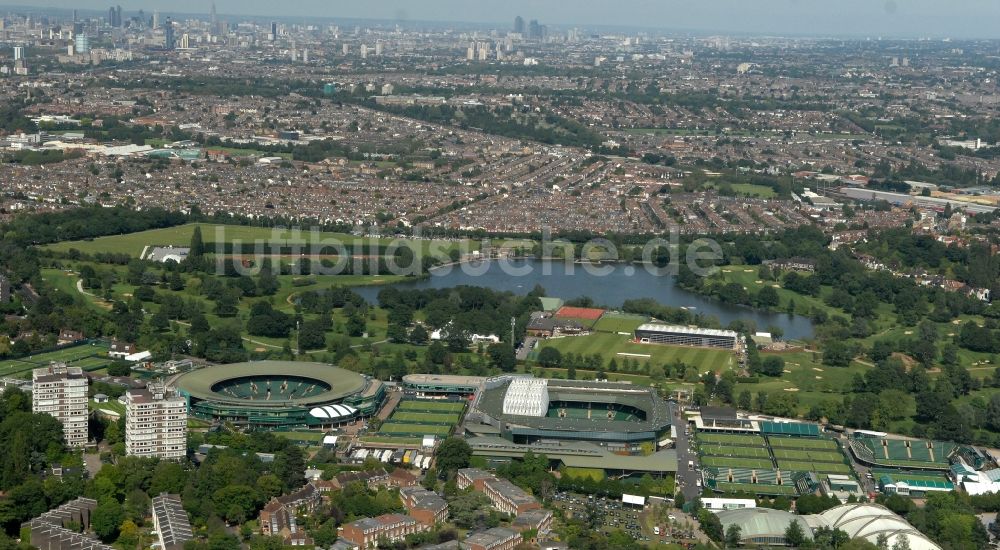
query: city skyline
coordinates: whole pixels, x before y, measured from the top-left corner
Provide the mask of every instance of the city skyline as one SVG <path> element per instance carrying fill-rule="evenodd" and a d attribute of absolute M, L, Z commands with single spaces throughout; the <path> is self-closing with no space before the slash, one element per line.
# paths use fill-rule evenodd
<path fill-rule="evenodd" d="M 536 2 L 513 0 L 500 9 L 458 0 L 427 0 L 416 5 L 398 0 L 390 0 L 373 5 L 354 4 L 331 6 L 315 0 L 306 0 L 278 9 L 271 3 L 255 0 L 218 0 L 216 4 L 219 15 L 293 18 L 308 17 L 365 19 L 405 22 L 471 23 L 510 26 L 515 16 L 561 26 L 628 27 L 673 31 L 830 36 L 999 38 L 1000 33 L 991 22 L 1000 16 L 1000 4 L 983 0 L 963 0 L 944 6 L 932 0 L 887 1 L 844 0 L 835 4 L 804 0 L 761 0 L 752 4 L 733 0 L 715 0 L 694 5 L 678 0 L 625 0 L 610 6 L 605 2 L 588 1 L 574 3 L 571 11 L 565 2 Z M 168 3 L 148 0 L 121 2 L 126 12 L 159 10 L 172 13 L 208 14 L 211 4 L 187 0 Z M 21 7 L 93 10 L 105 10 L 113 4 L 102 0 L 40 0 L 36 5 Z"/>

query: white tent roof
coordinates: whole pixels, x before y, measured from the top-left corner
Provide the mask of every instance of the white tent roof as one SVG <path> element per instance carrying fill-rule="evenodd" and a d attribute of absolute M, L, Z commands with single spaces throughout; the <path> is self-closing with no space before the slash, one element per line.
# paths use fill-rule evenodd
<path fill-rule="evenodd" d="M 317 407 L 310 410 L 310 415 L 315 418 L 322 419 L 336 419 L 353 416 L 357 412 L 356 408 L 350 406 L 337 404 L 327 406 Z"/>

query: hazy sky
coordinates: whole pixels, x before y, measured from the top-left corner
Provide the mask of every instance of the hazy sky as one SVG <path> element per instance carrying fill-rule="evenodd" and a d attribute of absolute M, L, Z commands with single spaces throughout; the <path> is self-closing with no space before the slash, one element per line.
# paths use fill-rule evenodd
<path fill-rule="evenodd" d="M 1000 0 L 285 0 L 215 0 L 219 14 L 235 14 L 296 17 L 317 16 L 405 20 L 501 23 L 506 25 L 517 15 L 555 25 L 614 25 L 639 26 L 678 30 L 786 34 L 826 34 L 1000 38 Z M 69 8 L 105 9 L 113 3 L 122 5 L 125 11 L 158 9 L 163 12 L 206 13 L 212 0 L 27 0 L 0 0 L 4 3 Z"/>

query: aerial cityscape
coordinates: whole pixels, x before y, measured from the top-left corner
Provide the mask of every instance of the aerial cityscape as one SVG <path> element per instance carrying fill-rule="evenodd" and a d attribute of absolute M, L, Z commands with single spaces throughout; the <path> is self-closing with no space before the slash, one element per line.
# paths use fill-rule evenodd
<path fill-rule="evenodd" d="M 43 0 L 0 9 L 0 550 L 344 550 L 707 549 L 784 547 L 824 550 L 977 550 L 1000 547 L 1000 259 L 1000 4 L 978 0 L 863 2 L 581 0 L 572 4 L 518 0 L 499 6 L 444 0 L 372 3 L 130 2 Z"/>

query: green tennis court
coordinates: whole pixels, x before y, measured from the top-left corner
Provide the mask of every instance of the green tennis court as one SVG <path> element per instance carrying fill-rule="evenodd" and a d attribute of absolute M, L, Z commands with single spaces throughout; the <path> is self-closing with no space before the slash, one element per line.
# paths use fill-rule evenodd
<path fill-rule="evenodd" d="M 772 436 L 768 438 L 769 445 L 773 448 L 802 449 L 837 449 L 837 443 L 829 439 L 816 439 L 794 438 Z"/>
<path fill-rule="evenodd" d="M 408 400 L 399 403 L 397 410 L 408 411 L 420 411 L 425 412 L 429 411 L 438 412 L 456 412 L 461 413 L 465 408 L 465 403 L 461 402 L 445 401 L 422 401 Z"/>
<path fill-rule="evenodd" d="M 434 413 L 429 413 L 406 411 L 397 411 L 391 417 L 391 421 L 396 422 L 428 423 L 433 424 L 445 424 L 452 425 L 458 422 L 460 418 L 460 414 Z"/>
<path fill-rule="evenodd" d="M 726 445 L 740 445 L 747 446 L 764 447 L 766 443 L 763 437 L 756 435 L 722 434 L 699 432 L 697 435 L 698 442 L 703 443 Z"/>
<path fill-rule="evenodd" d="M 768 459 L 740 458 L 734 458 L 711 456 L 707 456 L 700 459 L 703 466 L 720 467 L 741 468 L 754 469 L 770 469 L 773 467 L 772 462 Z"/>
<path fill-rule="evenodd" d="M 779 468 L 783 471 L 797 471 L 836 474 L 851 474 L 851 469 L 847 464 L 841 463 L 826 463 L 778 460 Z"/>
<path fill-rule="evenodd" d="M 423 424 L 397 423 L 390 421 L 383 424 L 379 430 L 379 435 L 388 434 L 427 435 L 448 435 L 453 427 L 449 425 Z"/>
<path fill-rule="evenodd" d="M 766 448 L 733 446 L 707 445 L 703 445 L 700 449 L 702 455 L 709 456 L 735 457 L 758 458 L 770 458 L 769 452 Z"/>

